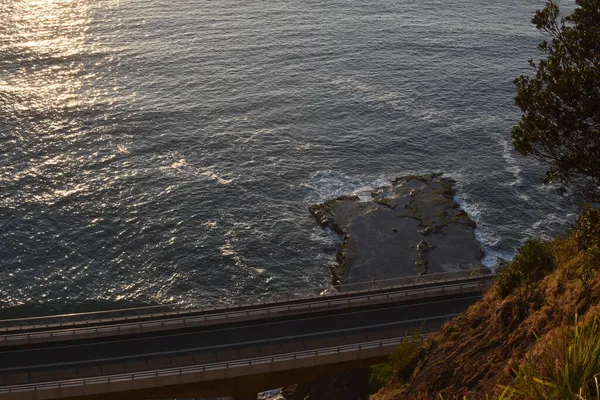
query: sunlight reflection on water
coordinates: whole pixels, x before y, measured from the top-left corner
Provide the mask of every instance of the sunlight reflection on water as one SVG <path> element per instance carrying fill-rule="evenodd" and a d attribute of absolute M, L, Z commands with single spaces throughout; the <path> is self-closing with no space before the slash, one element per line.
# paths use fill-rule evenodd
<path fill-rule="evenodd" d="M 92 307 L 118 301 L 149 303 L 176 302 L 189 306 L 227 301 L 228 296 L 251 295 L 322 286 L 327 280 L 327 263 L 340 243 L 317 226 L 306 210 L 309 204 L 335 196 L 383 184 L 401 173 L 443 171 L 456 178 L 459 195 L 477 220 L 482 240 L 492 250 L 511 253 L 527 235 L 560 231 L 569 221 L 550 221 L 548 215 L 561 216 L 563 204 L 540 186 L 535 163 L 517 157 L 508 142 L 510 127 L 518 115 L 512 103 L 512 79 L 526 69 L 539 38 L 529 21 L 536 4 L 514 0 L 502 2 L 424 0 L 416 2 L 341 0 L 319 1 L 263 0 L 0 0 L 0 310 L 25 304 Z"/>

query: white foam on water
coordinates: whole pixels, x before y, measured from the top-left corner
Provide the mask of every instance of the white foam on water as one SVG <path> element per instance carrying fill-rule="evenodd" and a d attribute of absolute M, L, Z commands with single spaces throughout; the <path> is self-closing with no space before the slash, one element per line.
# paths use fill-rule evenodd
<path fill-rule="evenodd" d="M 335 247 L 339 246 L 343 243 L 343 239 L 341 235 L 331 229 L 332 228 L 326 227 L 322 228 L 316 225 L 311 232 L 309 237 L 311 241 L 315 242 L 327 247 Z"/>
<path fill-rule="evenodd" d="M 489 268 L 496 267 L 498 259 L 502 259 L 506 261 L 511 261 L 516 256 L 518 249 L 508 250 L 500 250 L 494 247 L 500 242 L 500 238 L 487 230 L 480 229 L 479 225 L 475 232 L 476 239 L 481 243 L 484 254 L 481 260 L 481 264 Z"/>
<path fill-rule="evenodd" d="M 265 135 L 273 135 L 273 131 L 272 129 L 262 128 L 263 129 L 259 129 L 252 133 L 248 136 L 244 137 L 239 137 L 234 140 L 235 142 L 244 143 L 248 143 L 252 141 L 259 141 L 260 137 L 264 136 Z"/>
<path fill-rule="evenodd" d="M 220 247 L 219 247 L 222 256 L 234 256 L 238 254 L 236 250 L 234 248 L 231 241 L 232 240 L 226 239 L 224 245 Z"/>
<path fill-rule="evenodd" d="M 225 177 L 215 171 L 215 167 L 197 167 L 188 163 L 186 159 L 178 151 L 166 153 L 166 155 L 161 157 L 164 161 L 158 168 L 165 173 L 168 173 L 193 177 L 205 177 L 222 185 L 230 184 L 233 180 L 233 178 Z"/>
<path fill-rule="evenodd" d="M 198 175 L 207 177 L 219 183 L 220 184 L 225 185 L 230 184 L 233 180 L 234 179 L 229 179 L 222 177 L 209 169 L 205 169 L 204 171 L 198 171 Z"/>
<path fill-rule="evenodd" d="M 561 230 L 561 228 L 571 224 L 575 221 L 577 214 L 575 213 L 560 214 L 556 213 L 549 213 L 532 224 L 532 226 L 524 231 L 529 238 L 539 238 L 547 240 L 551 240 L 555 236 L 555 232 Z"/>
<path fill-rule="evenodd" d="M 505 184 L 506 185 L 512 187 L 519 186 L 523 182 L 522 173 L 522 169 L 516 157 L 515 158 L 516 153 L 511 142 L 502 135 L 496 135 L 502 151 L 502 157 L 506 163 L 504 170 L 513 175 L 514 180 Z M 530 201 L 530 196 L 520 191 L 515 188 L 515 195 L 519 198 L 527 202 Z"/>
<path fill-rule="evenodd" d="M 510 141 L 503 135 L 496 134 L 495 137 L 496 137 L 502 151 L 502 157 L 505 162 L 504 170 L 513 176 L 513 180 L 503 184 L 513 188 L 516 197 L 526 202 L 530 202 L 531 198 L 528 194 L 524 193 L 516 188 L 523 183 L 522 169 L 516 157 L 516 153 Z"/>
<path fill-rule="evenodd" d="M 234 261 L 236 266 L 240 268 L 245 269 L 246 265 L 245 261 L 242 256 L 238 251 L 236 247 L 236 243 L 238 240 L 233 230 L 230 230 L 223 235 L 228 239 L 224 239 L 224 244 L 221 246 L 219 248 L 221 256 L 225 258 L 230 258 Z"/>
<path fill-rule="evenodd" d="M 501 237 L 495 233 L 493 229 L 482 221 L 482 216 L 485 212 L 485 206 L 475 203 L 471 203 L 466 195 L 461 198 L 458 194 L 456 197 L 455 195 L 455 200 L 463 210 L 467 212 L 472 219 L 477 223 L 477 227 L 475 230 L 475 239 L 481 244 L 484 254 L 484 255 L 480 262 L 485 266 L 491 268 L 497 264 L 497 259 L 501 258 L 508 261 L 515 257 L 516 251 L 502 251 L 495 248 L 501 240 Z"/>
<path fill-rule="evenodd" d="M 497 266 L 498 259 L 502 259 L 506 261 L 511 261 L 515 257 L 517 253 L 517 249 L 510 251 L 502 251 L 494 249 L 484 246 L 484 256 L 481 260 L 481 264 L 489 268 L 493 268 Z"/>
<path fill-rule="evenodd" d="M 302 186 L 311 190 L 307 200 L 311 203 L 316 203 L 332 199 L 342 195 L 358 195 L 361 201 L 371 201 L 370 191 L 377 187 L 390 186 L 392 179 L 385 178 L 353 177 L 329 170 L 316 172 L 308 181 L 303 183 Z M 509 261 L 513 259 L 517 253 L 518 249 L 506 250 L 501 250 L 497 248 L 502 239 L 491 225 L 485 223 L 484 217 L 486 210 L 485 204 L 474 202 L 464 190 L 468 177 L 458 172 L 443 175 L 455 181 L 454 188 L 457 193 L 454 199 L 459 205 L 477 224 L 475 231 L 476 240 L 481 244 L 484 254 L 481 262 L 484 266 L 492 268 L 496 265 L 499 258 Z M 557 214 L 550 214 L 548 218 L 533 225 L 532 230 L 544 225 L 564 225 L 566 221 L 572 218 L 572 213 L 563 218 Z M 341 241 L 338 234 L 330 230 L 327 236 L 323 235 L 323 230 L 319 227 L 319 233 L 313 232 L 310 238 L 325 245 L 331 245 L 330 240 L 337 238 Z M 515 162 L 509 166 L 515 177 L 515 181 L 510 183 L 512 187 L 520 182 L 521 171 L 512 154 L 508 153 L 506 159 Z M 516 197 L 526 202 L 530 201 L 530 196 L 523 193 L 517 192 Z M 410 171 L 396 176 L 419 174 L 419 171 Z M 553 229 L 544 229 L 545 232 L 551 233 Z"/>
<path fill-rule="evenodd" d="M 201 223 L 201 226 L 211 229 L 213 229 L 217 227 L 218 226 L 218 222 L 216 221 L 205 221 Z"/>
<path fill-rule="evenodd" d="M 481 244 L 484 254 L 481 262 L 485 267 L 493 268 L 497 263 L 498 257 L 508 261 L 512 260 L 516 254 L 517 250 L 505 251 L 495 248 L 501 242 L 501 237 L 494 231 L 493 227 L 485 223 L 482 217 L 485 213 L 486 209 L 485 205 L 471 201 L 467 193 L 463 190 L 465 179 L 464 175 L 460 173 L 453 173 L 446 176 L 454 180 L 456 193 L 454 199 L 465 212 L 476 222 L 477 226 L 475 230 L 475 238 Z"/>
<path fill-rule="evenodd" d="M 511 186 L 519 185 L 522 181 L 521 168 L 513 154 L 512 146 L 508 141 L 504 139 L 500 139 L 499 141 L 502 148 L 502 158 L 506 161 L 506 165 L 505 170 L 510 173 L 514 175 L 514 181 L 508 184 Z"/>
<path fill-rule="evenodd" d="M 384 186 L 390 186 L 392 180 L 385 178 L 376 178 L 356 176 L 354 177 L 345 175 L 336 171 L 326 170 L 324 171 L 318 171 L 311 176 L 309 180 L 301 183 L 301 186 L 309 190 L 310 192 L 306 200 L 312 204 L 330 200 L 343 195 L 358 195 L 361 201 L 367 201 L 371 198 L 369 192 L 374 188 Z"/>
<path fill-rule="evenodd" d="M 118 153 L 123 154 L 129 154 L 130 152 L 128 148 L 125 145 L 121 144 L 117 144 L 117 149 Z"/>
<path fill-rule="evenodd" d="M 449 122 L 453 116 L 449 111 L 436 106 L 429 100 L 422 98 L 416 98 L 411 90 L 403 91 L 391 91 L 387 88 L 385 89 L 354 78 L 336 79 L 331 79 L 331 84 L 345 91 L 349 92 L 353 95 L 360 96 L 361 101 L 374 105 L 378 108 L 389 107 L 395 110 L 428 122 L 435 121 L 442 121 Z"/>
<path fill-rule="evenodd" d="M 479 224 L 480 222 L 482 213 L 485 211 L 485 206 L 476 203 L 470 202 L 468 196 L 466 195 L 457 194 L 453 199 L 459 204 L 460 208 L 467 212 L 472 219 Z"/>
<path fill-rule="evenodd" d="M 524 193 L 517 193 L 517 197 L 522 200 L 526 202 L 529 202 L 531 199 L 532 198 L 528 195 Z"/>
<path fill-rule="evenodd" d="M 567 213 L 566 215 L 553 213 L 545 215 L 545 218 L 540 219 L 533 224 L 531 228 L 537 229 L 544 225 L 553 224 L 564 225 L 569 223 L 573 221 L 576 216 L 576 213 Z"/>

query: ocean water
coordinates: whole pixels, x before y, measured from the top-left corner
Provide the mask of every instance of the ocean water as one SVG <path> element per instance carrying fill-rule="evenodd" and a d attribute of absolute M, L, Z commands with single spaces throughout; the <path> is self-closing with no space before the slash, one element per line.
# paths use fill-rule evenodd
<path fill-rule="evenodd" d="M 526 238 L 562 234 L 572 221 L 577 209 L 539 181 L 544 167 L 513 152 L 509 131 L 520 115 L 513 103 L 513 78 L 530 71 L 526 60 L 540 56 L 535 48 L 542 38 L 529 21 L 544 1 L 488 0 L 359 1 L 355 0 L 0 0 L 0 305 L 3 315 L 23 315 L 148 304 L 175 303 L 186 306 L 226 303 L 233 298 L 326 285 L 328 264 L 340 239 L 318 227 L 306 207 L 335 196 L 385 184 L 389 179 L 408 173 L 443 172 L 456 180 L 459 201 L 478 223 L 477 236 L 485 247 L 487 264 L 499 256 L 510 258 Z M 560 3 L 572 8 L 572 0 Z"/>

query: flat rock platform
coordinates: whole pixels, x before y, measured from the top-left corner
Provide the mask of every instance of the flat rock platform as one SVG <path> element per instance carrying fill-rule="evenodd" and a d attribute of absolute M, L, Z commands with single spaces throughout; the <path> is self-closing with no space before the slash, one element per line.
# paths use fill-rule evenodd
<path fill-rule="evenodd" d="M 481 268 L 482 247 L 475 237 L 476 224 L 455 200 L 455 193 L 452 179 L 433 174 L 397 178 L 388 186 L 378 188 L 368 192 L 367 201 L 356 195 L 344 196 L 310 207 L 309 211 L 323 227 L 328 227 L 343 236 L 343 244 L 337 252 L 335 261 L 329 266 L 332 285 L 425 274 Z"/>

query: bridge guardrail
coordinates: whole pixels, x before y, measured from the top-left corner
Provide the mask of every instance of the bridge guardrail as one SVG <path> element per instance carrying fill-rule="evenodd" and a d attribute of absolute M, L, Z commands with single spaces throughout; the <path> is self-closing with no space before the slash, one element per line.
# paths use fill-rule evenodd
<path fill-rule="evenodd" d="M 162 309 L 176 305 L 166 305 L 150 306 L 116 310 L 109 310 L 86 313 L 68 314 L 20 318 L 16 319 L 0 320 L 0 334 L 7 334 L 34 328 L 59 329 L 77 324 L 82 325 L 94 325 L 102 321 L 115 322 L 125 322 L 142 319 L 175 318 L 179 316 L 210 312 L 220 312 L 234 309 L 263 306 L 297 300 L 302 300 L 306 301 L 331 296 L 374 291 L 385 289 L 393 289 L 433 283 L 453 282 L 476 277 L 494 276 L 489 268 L 481 268 L 422 275 L 340 285 L 336 287 L 337 292 L 333 292 L 333 287 L 327 288 L 314 288 L 302 290 L 261 294 L 259 299 L 249 303 L 247 297 L 233 299 L 229 305 L 194 308 L 179 310 L 173 310 L 147 313 L 151 310 Z M 126 316 L 102 317 L 117 313 L 133 312 L 137 314 Z M 323 293 L 331 288 L 332 293 Z M 54 320 L 59 322 L 47 322 Z"/>
<path fill-rule="evenodd" d="M 280 305 L 269 308 L 245 310 L 241 311 L 228 311 L 218 314 L 208 314 L 164 320 L 122 323 L 118 325 L 113 325 L 81 328 L 67 329 L 59 331 L 50 331 L 5 335 L 1 337 L 0 344 L 15 344 L 44 339 L 60 338 L 70 335 L 91 335 L 95 337 L 108 334 L 133 333 L 163 329 L 169 325 L 176 329 L 178 323 L 180 328 L 189 328 L 218 322 L 234 322 L 244 320 L 260 315 L 268 317 L 276 316 L 284 313 L 297 312 L 305 310 L 315 311 L 321 309 L 328 309 L 344 307 L 349 307 L 354 304 L 362 302 L 372 302 L 378 300 L 384 302 L 391 299 L 396 299 L 408 300 L 420 298 L 424 295 L 436 293 L 443 295 L 462 293 L 467 289 L 472 290 L 484 290 L 489 285 L 485 282 L 474 281 L 466 283 L 441 285 L 401 291 L 388 291 L 381 293 L 373 293 L 367 290 L 365 295 L 345 298 L 325 297 L 320 301 L 315 303 L 308 303 Z"/>
<path fill-rule="evenodd" d="M 6 394 L 55 389 L 98 384 L 107 384 L 114 382 L 157 378 L 161 377 L 218 370 L 294 360 L 304 358 L 321 356 L 373 348 L 395 346 L 414 336 L 406 336 L 404 337 L 339 346 L 268 356 L 264 356 L 225 362 L 216 362 L 179 368 L 175 367 L 143 372 L 108 375 L 100 377 L 82 378 L 58 381 L 17 385 L 0 387 L 0 394 Z M 419 335 L 421 341 L 425 340 L 431 333 Z"/>

